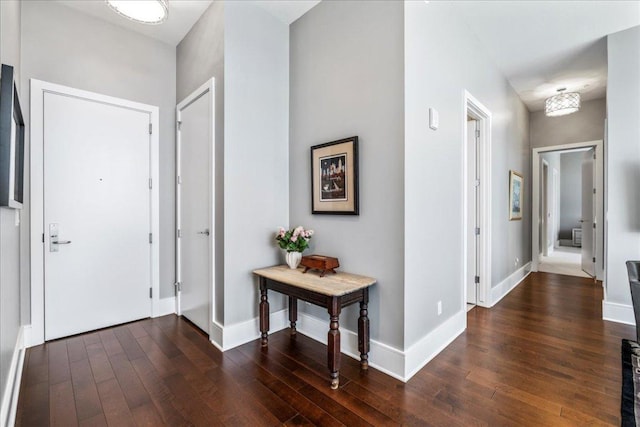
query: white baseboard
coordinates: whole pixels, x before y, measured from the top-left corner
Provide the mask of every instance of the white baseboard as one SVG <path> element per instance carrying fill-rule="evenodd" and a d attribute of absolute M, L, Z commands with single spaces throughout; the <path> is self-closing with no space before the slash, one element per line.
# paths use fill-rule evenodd
<path fill-rule="evenodd" d="M 491 303 L 490 308 L 496 304 L 517 286 L 530 274 L 531 268 L 531 262 L 529 262 L 514 272 L 496 286 L 491 289 Z"/>
<path fill-rule="evenodd" d="M 163 298 L 159 299 L 158 309 L 156 317 L 164 316 L 165 315 L 172 314 L 176 313 L 176 299 L 174 295 L 173 297 Z"/>
<path fill-rule="evenodd" d="M 370 340 L 369 365 L 401 381 L 405 381 L 404 368 L 405 356 L 402 351 L 375 340 Z M 302 334 L 319 342 L 325 345 L 327 344 L 327 335 L 329 328 L 329 324 L 328 320 L 322 320 L 304 313 L 298 313 L 297 331 Z M 360 360 L 360 354 L 358 348 L 358 340 L 357 333 L 342 327 L 340 328 L 341 338 L 341 352 L 357 360 Z"/>
<path fill-rule="evenodd" d="M 25 335 L 25 326 L 21 326 L 19 330 L 13 354 L 5 387 L 0 406 L 0 426 L 6 427 L 13 426 L 15 422 L 16 412 L 22 375 L 25 351 L 24 341 Z"/>
<path fill-rule="evenodd" d="M 603 320 L 606 320 L 635 326 L 635 319 L 633 307 L 634 306 L 630 305 L 622 304 L 603 301 L 602 306 Z"/>
<path fill-rule="evenodd" d="M 464 310 L 458 313 L 431 332 L 405 351 L 400 350 L 375 340 L 370 340 L 369 365 L 374 368 L 401 381 L 406 382 L 456 338 L 465 328 L 466 314 Z M 316 318 L 305 313 L 298 313 L 298 332 L 326 345 L 328 322 Z M 360 360 L 358 345 L 357 333 L 340 327 L 341 337 L 341 352 L 355 359 Z"/>
<path fill-rule="evenodd" d="M 213 323 L 211 330 L 210 341 L 223 352 L 259 338 L 261 334 L 259 328 L 259 318 L 257 317 L 246 321 L 227 326 L 222 326 L 217 323 Z M 288 317 L 288 309 L 284 309 L 270 314 L 270 325 L 269 332 L 274 333 L 283 329 L 289 326 Z"/>
<path fill-rule="evenodd" d="M 407 381 L 455 339 L 466 327 L 466 312 L 462 310 L 446 321 L 415 344 L 405 351 L 400 350 L 375 340 L 370 340 L 369 362 L 370 366 L 403 382 Z M 210 339 L 213 345 L 223 352 L 259 338 L 259 317 L 247 321 L 228 326 L 224 326 L 214 323 L 211 328 Z M 328 320 L 322 320 L 305 313 L 298 313 L 297 328 L 298 332 L 323 344 L 327 345 Z M 341 336 L 341 352 L 346 355 L 360 361 L 357 332 L 352 331 L 345 328 L 340 328 Z M 270 334 L 289 327 L 288 308 L 270 314 Z"/>
<path fill-rule="evenodd" d="M 465 330 L 466 326 L 466 307 L 453 316 L 410 347 L 405 352 L 405 381 L 407 381 L 421 369 Z"/>

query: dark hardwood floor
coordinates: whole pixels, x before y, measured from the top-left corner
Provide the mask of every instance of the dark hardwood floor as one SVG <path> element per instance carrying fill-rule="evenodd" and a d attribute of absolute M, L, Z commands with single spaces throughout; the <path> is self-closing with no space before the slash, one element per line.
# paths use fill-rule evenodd
<path fill-rule="evenodd" d="M 300 334 L 291 339 L 287 330 L 271 335 L 268 349 L 260 349 L 260 339 L 224 353 L 218 351 L 189 323 L 175 316 L 146 320 L 52 342 L 27 350 L 17 417 L 18 426 L 77 425 L 141 426 L 294 425 L 432 425 L 436 426 L 505 425 L 512 426 L 619 425 L 620 386 L 620 339 L 635 337 L 634 327 L 601 321 L 602 287 L 591 280 L 535 272 L 491 310 L 475 308 L 468 315 L 468 329 L 406 384 L 372 369 L 362 373 L 358 362 L 344 355 L 339 390 L 332 391 L 327 384 L 326 347 Z"/>

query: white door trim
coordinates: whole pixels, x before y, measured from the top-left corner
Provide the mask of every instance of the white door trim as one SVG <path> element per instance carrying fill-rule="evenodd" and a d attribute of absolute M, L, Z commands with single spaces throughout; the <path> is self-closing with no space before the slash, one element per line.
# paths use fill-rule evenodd
<path fill-rule="evenodd" d="M 205 94 L 210 93 L 210 109 L 212 113 L 209 145 L 210 149 L 209 170 L 210 188 L 212 192 L 209 205 L 209 222 L 208 227 L 211 234 L 209 241 L 210 258 L 209 263 L 209 279 L 210 283 L 209 296 L 209 311 L 210 317 L 208 331 L 209 336 L 212 340 L 216 334 L 212 334 L 213 324 L 222 330 L 222 326 L 216 322 L 215 287 L 214 279 L 215 275 L 215 205 L 215 175 L 214 171 L 215 163 L 215 78 L 211 78 L 179 103 L 176 108 L 176 121 L 180 123 L 182 110 Z M 176 282 L 181 284 L 182 278 L 181 251 L 181 242 L 179 230 L 181 229 L 181 184 L 180 180 L 181 172 L 181 134 L 179 125 L 176 125 L 176 174 L 177 178 L 176 195 Z M 180 290 L 176 294 L 176 312 L 178 316 L 182 314 L 181 305 Z"/>
<path fill-rule="evenodd" d="M 30 189 L 31 215 L 30 219 L 31 289 L 31 334 L 29 334 L 29 342 L 25 343 L 27 347 L 38 345 L 44 342 L 45 319 L 44 314 L 44 245 L 42 237 L 44 233 L 44 155 L 43 121 L 44 111 L 44 92 L 85 99 L 149 113 L 153 131 L 150 137 L 150 167 L 152 183 L 151 196 L 151 231 L 153 235 L 153 242 L 151 246 L 151 278 L 152 284 L 151 317 L 159 316 L 159 187 L 159 107 L 157 107 L 33 79 L 30 79 Z"/>
<path fill-rule="evenodd" d="M 492 114 L 488 109 L 467 91 L 465 90 L 463 96 L 463 109 L 464 113 L 462 118 L 463 140 L 463 152 L 462 159 L 463 181 L 462 202 L 463 210 L 462 227 L 463 249 L 462 257 L 463 261 L 462 282 L 463 289 L 462 296 L 462 308 L 466 307 L 467 295 L 466 282 L 468 249 L 467 245 L 468 195 L 467 184 L 468 180 L 467 147 L 468 142 L 467 127 L 467 115 L 477 120 L 480 132 L 480 139 L 478 155 L 480 156 L 480 199 L 479 203 L 480 217 L 480 257 L 479 261 L 480 283 L 478 287 L 477 302 L 479 306 L 492 307 L 491 294 L 491 142 Z"/>
<path fill-rule="evenodd" d="M 544 224 L 542 233 L 540 233 L 543 237 L 543 241 L 542 256 L 548 256 L 548 247 L 549 245 L 548 238 L 549 225 L 548 221 L 549 201 L 549 194 L 548 190 L 549 186 L 549 172 L 550 170 L 548 161 L 542 158 L 542 168 L 544 171 L 544 166 L 546 166 L 547 173 L 545 185 L 546 185 L 543 191 L 543 197 L 546 193 L 546 204 L 547 205 L 543 204 L 543 211 L 544 219 L 542 224 Z"/>
<path fill-rule="evenodd" d="M 531 271 L 536 272 L 538 270 L 540 247 L 538 229 L 540 220 L 539 213 L 540 196 L 541 154 L 547 152 L 564 151 L 582 148 L 595 147 L 596 153 L 596 202 L 597 204 L 595 213 L 596 225 L 596 277 L 599 281 L 604 279 L 604 252 L 605 232 L 604 227 L 605 223 L 604 218 L 604 171 L 603 140 L 590 141 L 553 146 L 540 147 L 532 149 L 532 258 Z"/>

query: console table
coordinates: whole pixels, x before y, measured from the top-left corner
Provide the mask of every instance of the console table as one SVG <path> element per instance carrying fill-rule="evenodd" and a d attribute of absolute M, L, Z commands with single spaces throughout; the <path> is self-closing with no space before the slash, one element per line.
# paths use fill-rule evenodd
<path fill-rule="evenodd" d="M 308 272 L 304 275 L 301 269 L 290 269 L 286 264 L 252 271 L 259 277 L 260 287 L 260 321 L 261 343 L 264 348 L 268 345 L 269 317 L 269 305 L 267 293 L 269 289 L 287 295 L 289 299 L 289 317 L 292 335 L 296 334 L 297 308 L 298 299 L 323 307 L 327 309 L 330 317 L 328 337 L 328 368 L 330 372 L 331 384 L 331 389 L 337 389 L 339 385 L 339 373 L 341 360 L 339 318 L 342 307 L 360 302 L 360 315 L 358 321 L 358 343 L 361 360 L 361 369 L 368 370 L 369 334 L 368 303 L 368 288 L 377 282 L 374 278 L 341 272 L 328 276 L 321 277 L 315 272 Z"/>

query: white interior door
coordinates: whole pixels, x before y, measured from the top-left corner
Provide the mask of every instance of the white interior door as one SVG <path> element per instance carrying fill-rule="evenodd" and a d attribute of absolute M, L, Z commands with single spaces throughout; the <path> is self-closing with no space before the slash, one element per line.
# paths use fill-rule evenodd
<path fill-rule="evenodd" d="M 150 133 L 150 113 L 107 103 L 55 93 L 44 92 L 43 154 L 44 158 L 44 256 L 45 340 L 53 339 L 147 317 L 151 315 L 151 246 Z"/>
<path fill-rule="evenodd" d="M 180 313 L 208 334 L 213 316 L 213 229 L 212 224 L 213 176 L 212 172 L 213 158 L 213 123 L 214 117 L 213 82 L 199 89 L 179 105 L 177 109 L 178 123 L 178 173 L 179 177 L 178 210 L 179 237 L 178 242 L 178 270 L 180 286 Z"/>
<path fill-rule="evenodd" d="M 581 260 L 582 270 L 591 276 L 595 276 L 595 261 L 594 257 L 595 233 L 594 225 L 595 201 L 594 187 L 595 163 L 593 158 L 594 154 L 594 149 L 585 152 L 582 164 L 582 209 L 581 218 L 582 239 Z"/>
<path fill-rule="evenodd" d="M 475 120 L 468 120 L 467 123 L 467 189 L 467 210 L 467 275 L 466 279 L 467 287 L 467 303 L 477 304 L 477 291 L 478 285 L 476 279 L 479 275 L 479 235 L 475 233 L 479 226 L 479 176 L 478 145 L 479 139 L 477 133 L 479 123 Z"/>

